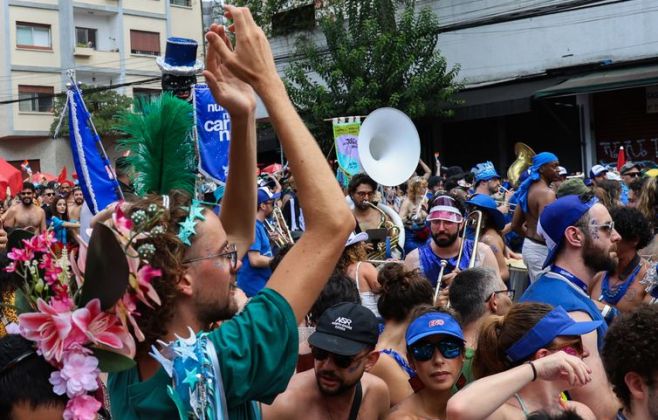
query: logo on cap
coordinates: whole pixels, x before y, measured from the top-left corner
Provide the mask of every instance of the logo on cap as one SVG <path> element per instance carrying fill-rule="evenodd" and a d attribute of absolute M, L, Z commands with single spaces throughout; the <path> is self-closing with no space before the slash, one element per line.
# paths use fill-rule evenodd
<path fill-rule="evenodd" d="M 442 319 L 433 319 L 429 321 L 428 327 L 443 326 L 445 323 L 446 322 Z"/>
<path fill-rule="evenodd" d="M 332 325 L 337 329 L 342 331 L 351 330 L 352 330 L 352 325 L 351 327 L 352 320 L 344 317 L 339 317 L 334 321 L 333 320 Z"/>

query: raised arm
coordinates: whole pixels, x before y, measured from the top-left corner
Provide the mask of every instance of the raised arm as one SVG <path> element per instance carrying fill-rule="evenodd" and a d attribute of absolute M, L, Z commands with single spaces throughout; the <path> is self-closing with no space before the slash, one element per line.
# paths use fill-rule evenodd
<path fill-rule="evenodd" d="M 286 256 L 273 274 L 267 286 L 279 292 L 290 304 L 299 322 L 304 317 L 326 283 L 343 249 L 346 240 L 355 225 L 354 219 L 344 200 L 342 193 L 320 149 L 294 108 L 276 69 L 268 41 L 261 28 L 256 25 L 248 9 L 225 5 L 226 15 L 234 20 L 232 28 L 237 36 L 234 51 L 216 35 L 208 34 L 208 40 L 215 51 L 228 68 L 238 77 L 253 86 L 264 103 L 295 177 L 299 197 L 305 217 L 306 231 L 299 241 Z"/>
<path fill-rule="evenodd" d="M 419 159 L 419 163 L 421 167 L 423 170 L 423 174 L 421 177 L 427 180 L 432 174 L 431 169 L 422 159 Z"/>
<path fill-rule="evenodd" d="M 537 379 L 549 381 L 558 380 L 567 380 L 571 386 L 581 386 L 588 383 L 590 379 L 590 373 L 586 364 L 578 358 L 562 351 L 533 360 L 534 368 L 527 363 L 521 365 L 500 373 L 479 379 L 458 392 L 447 403 L 447 417 L 452 420 L 477 419 L 487 418 L 491 420 L 506 418 L 499 410 L 504 403 L 528 384 Z"/>
<path fill-rule="evenodd" d="M 229 171 L 221 208 L 220 219 L 230 242 L 236 244 L 240 258 L 246 253 L 254 238 L 255 230 L 256 200 L 256 136 L 255 113 L 256 100 L 252 88 L 233 74 L 216 53 L 216 49 L 209 46 L 207 54 L 207 64 L 204 76 L 215 100 L 228 111 L 231 118 L 231 143 L 229 159 Z M 223 27 L 213 23 L 210 29 L 216 42 L 222 43 L 229 51 L 233 48 Z"/>

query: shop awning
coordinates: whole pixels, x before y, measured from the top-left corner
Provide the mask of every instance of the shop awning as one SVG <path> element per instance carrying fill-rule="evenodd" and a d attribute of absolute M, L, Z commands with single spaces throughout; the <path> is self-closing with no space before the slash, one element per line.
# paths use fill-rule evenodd
<path fill-rule="evenodd" d="M 595 72 L 580 76 L 568 79 L 561 83 L 539 90 L 533 95 L 535 99 L 573 95 L 639 87 L 658 84 L 658 65 L 636 67 Z"/>

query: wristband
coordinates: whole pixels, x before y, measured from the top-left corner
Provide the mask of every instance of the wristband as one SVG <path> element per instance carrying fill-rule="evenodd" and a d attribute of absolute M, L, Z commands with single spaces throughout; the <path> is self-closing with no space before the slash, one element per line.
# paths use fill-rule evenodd
<path fill-rule="evenodd" d="M 531 366 L 533 373 L 533 377 L 532 381 L 534 382 L 537 378 L 537 371 L 535 366 L 533 362 L 531 361 L 526 362 Z"/>

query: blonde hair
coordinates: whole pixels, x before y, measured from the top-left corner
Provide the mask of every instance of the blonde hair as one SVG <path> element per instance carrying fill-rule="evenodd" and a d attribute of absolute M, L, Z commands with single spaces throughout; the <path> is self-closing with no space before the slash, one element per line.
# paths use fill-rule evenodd
<path fill-rule="evenodd" d="M 415 202 L 418 198 L 424 194 L 427 187 L 427 182 L 424 178 L 417 176 L 413 176 L 415 177 L 410 178 L 407 184 L 407 194 L 409 201 Z M 423 187 L 423 183 L 426 185 Z"/>

